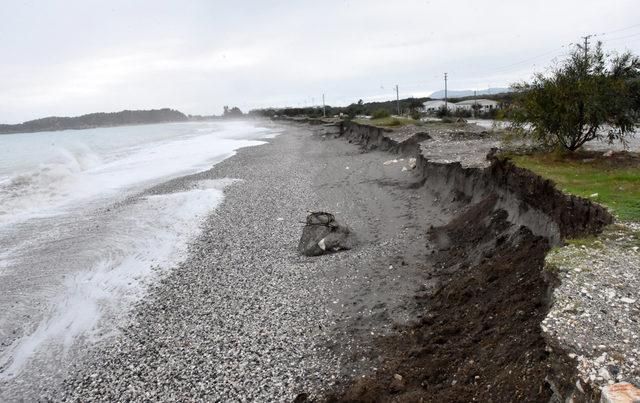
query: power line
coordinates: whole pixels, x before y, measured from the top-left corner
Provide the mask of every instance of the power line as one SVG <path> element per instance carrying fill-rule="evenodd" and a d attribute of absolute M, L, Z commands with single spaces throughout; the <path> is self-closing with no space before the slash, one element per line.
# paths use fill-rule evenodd
<path fill-rule="evenodd" d="M 491 74 L 504 74 L 510 71 L 515 71 L 510 69 L 514 67 L 528 63 L 553 54 L 553 58 L 568 55 L 567 48 L 576 43 L 568 43 L 553 49 L 518 61 L 494 68 L 484 73 L 473 72 L 465 74 L 465 76 L 476 76 L 476 79 L 486 77 Z M 600 37 L 615 33 L 627 31 L 631 29 L 640 27 L 640 23 L 629 26 L 602 33 L 583 36 L 585 51 L 588 47 L 589 43 L 588 39 L 595 37 Z M 613 38 L 603 38 L 605 42 L 611 42 L 630 38 L 640 36 L 640 32 Z M 424 87 L 433 83 L 431 82 L 423 82 L 401 83 L 405 87 L 411 88 L 418 87 Z M 399 92 L 398 88 L 399 84 L 392 85 L 396 90 L 396 97 L 399 101 Z M 445 99 L 447 94 L 447 73 L 445 73 Z M 384 85 L 379 88 L 384 90 L 388 86 Z M 344 96 L 343 99 L 351 98 L 351 96 Z M 431 77 L 434 79 L 439 76 L 435 75 Z"/>
<path fill-rule="evenodd" d="M 640 24 L 634 24 L 636 25 L 629 26 L 624 28 L 618 29 L 611 31 L 603 33 L 600 35 L 605 35 L 613 33 L 621 32 L 627 30 L 638 27 L 640 27 Z"/>
<path fill-rule="evenodd" d="M 604 40 L 608 42 L 624 39 L 625 39 L 633 37 L 638 36 L 640 35 L 640 32 L 637 33 L 628 35 L 620 37 L 608 39 Z"/>
<path fill-rule="evenodd" d="M 568 45 L 563 45 L 559 47 L 547 52 L 542 53 L 537 55 L 523 60 L 518 62 L 512 63 L 508 65 L 500 67 L 493 69 L 495 71 L 500 71 L 514 66 L 532 61 L 548 55 L 554 53 L 556 53 L 561 50 L 565 48 Z"/>

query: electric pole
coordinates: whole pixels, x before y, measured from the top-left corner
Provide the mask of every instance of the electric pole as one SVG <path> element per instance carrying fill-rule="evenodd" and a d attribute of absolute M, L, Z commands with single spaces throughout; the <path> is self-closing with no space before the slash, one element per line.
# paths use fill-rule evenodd
<path fill-rule="evenodd" d="M 474 90 L 474 104 L 473 108 L 472 117 L 475 118 L 475 115 L 477 107 L 477 92 L 478 91 Z"/>
<path fill-rule="evenodd" d="M 589 39 L 594 35 L 587 35 L 582 37 L 584 41 L 584 58 L 586 64 L 588 61 L 588 53 Z"/>
<path fill-rule="evenodd" d="M 322 96 L 323 110 L 323 117 L 327 118 L 326 117 L 326 110 L 325 99 L 325 95 L 323 92 Z"/>
<path fill-rule="evenodd" d="M 400 110 L 399 93 L 399 89 L 397 84 L 396 83 L 396 88 L 397 106 L 397 113 L 399 117 L 401 113 Z"/>
<path fill-rule="evenodd" d="M 446 73 L 444 73 L 445 89 L 445 112 L 447 111 L 448 107 L 447 103 L 448 103 L 447 83 L 448 74 Z"/>

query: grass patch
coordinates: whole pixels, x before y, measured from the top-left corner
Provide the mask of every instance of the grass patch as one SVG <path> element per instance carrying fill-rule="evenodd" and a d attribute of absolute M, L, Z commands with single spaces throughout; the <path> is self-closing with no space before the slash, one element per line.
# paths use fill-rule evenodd
<path fill-rule="evenodd" d="M 589 236 L 584 238 L 570 239 L 566 240 L 567 244 L 573 245 L 577 247 L 581 247 L 583 246 L 592 249 L 603 249 L 604 245 L 601 240 L 594 236 Z"/>
<path fill-rule="evenodd" d="M 516 165 L 530 170 L 546 178 L 553 180 L 559 188 L 568 193 L 591 199 L 609 208 L 620 220 L 635 221 L 640 221 L 640 156 L 631 153 L 621 152 L 609 157 L 603 157 L 600 153 L 592 152 L 578 152 L 570 154 L 542 153 L 526 155 L 507 155 Z"/>
<path fill-rule="evenodd" d="M 419 121 L 408 118 L 396 117 L 382 117 L 384 118 L 370 119 L 355 119 L 354 121 L 357 123 L 382 127 L 399 127 L 409 125 L 416 125 L 420 123 Z"/>

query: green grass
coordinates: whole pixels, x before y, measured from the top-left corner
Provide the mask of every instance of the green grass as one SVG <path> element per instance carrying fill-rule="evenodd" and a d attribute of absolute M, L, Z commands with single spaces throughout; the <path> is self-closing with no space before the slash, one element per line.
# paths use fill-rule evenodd
<path fill-rule="evenodd" d="M 354 121 L 357 123 L 376 126 L 385 127 L 401 127 L 401 126 L 421 124 L 422 122 L 408 118 L 384 117 L 385 118 L 371 119 L 355 119 Z"/>
<path fill-rule="evenodd" d="M 620 220 L 635 221 L 640 221 L 640 166 L 640 157 L 627 154 L 619 154 L 613 157 L 602 157 L 597 154 L 584 152 L 565 155 L 551 153 L 524 155 L 505 155 L 511 158 L 516 165 L 530 170 L 546 178 L 553 180 L 559 188 L 568 193 L 591 199 L 609 208 Z"/>

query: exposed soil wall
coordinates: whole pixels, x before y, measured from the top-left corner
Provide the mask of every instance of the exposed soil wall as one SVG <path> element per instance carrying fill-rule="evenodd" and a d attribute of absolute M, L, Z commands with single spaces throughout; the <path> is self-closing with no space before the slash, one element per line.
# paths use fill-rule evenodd
<path fill-rule="evenodd" d="M 446 226 L 427 229 L 436 269 L 435 275 L 443 284 L 437 291 L 415 295 L 418 304 L 417 321 L 412 325 L 400 328 L 393 335 L 377 338 L 367 358 L 378 369 L 372 373 L 356 374 L 350 382 L 342 385 L 326 400 L 333 401 L 536 401 L 563 400 L 574 394 L 574 363 L 556 346 L 552 348 L 543 337 L 540 326 L 549 309 L 553 279 L 546 278 L 543 269 L 544 258 L 550 247 L 561 243 L 563 239 L 597 233 L 613 218 L 604 208 L 585 199 L 567 195 L 556 189 L 553 183 L 508 162 L 489 155 L 490 163 L 487 168 L 465 168 L 459 163 L 444 164 L 431 162 L 422 156 L 418 137 L 397 142 L 384 129 L 347 122 L 340 124 L 338 135 L 369 150 L 376 149 L 416 157 L 417 186 L 427 186 L 445 200 L 464 203 L 468 206 Z"/>
<path fill-rule="evenodd" d="M 419 179 L 430 186 L 438 186 L 444 192 L 450 192 L 458 197 L 467 197 L 471 201 L 477 201 L 491 194 L 499 194 L 499 205 L 508 211 L 510 221 L 529 227 L 534 233 L 549 238 L 554 245 L 563 239 L 577 237 L 598 232 L 603 227 L 614 220 L 605 208 L 586 199 L 566 194 L 555 188 L 554 183 L 525 169 L 519 168 L 507 160 L 497 158 L 491 154 L 487 157 L 491 163 L 487 169 L 465 168 L 459 163 L 444 164 L 431 162 L 422 155 L 419 143 L 425 140 L 424 134 L 420 133 L 419 138 L 412 137 L 402 142 L 395 141 L 388 136 L 388 130 L 350 122 L 341 122 L 340 127 L 340 136 L 358 144 L 368 150 L 376 149 L 417 157 L 416 167 Z"/>

